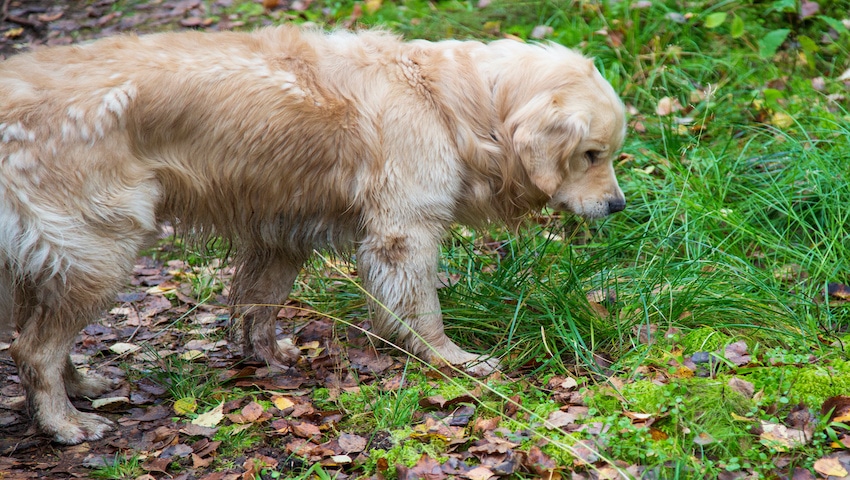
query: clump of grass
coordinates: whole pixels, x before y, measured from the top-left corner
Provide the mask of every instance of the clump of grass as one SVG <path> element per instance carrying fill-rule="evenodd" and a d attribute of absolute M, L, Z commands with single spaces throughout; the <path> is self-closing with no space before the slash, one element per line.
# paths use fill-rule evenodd
<path fill-rule="evenodd" d="M 92 470 L 91 475 L 94 478 L 107 480 L 126 480 L 136 478 L 144 473 L 144 471 L 141 466 L 141 460 L 138 455 L 134 455 L 127 457 L 121 454 L 117 454 L 111 464 Z"/>
<path fill-rule="evenodd" d="M 190 404 L 210 406 L 218 403 L 219 393 L 219 384 L 215 378 L 215 372 L 204 364 L 184 359 L 176 355 L 171 355 L 159 359 L 157 368 L 151 371 L 153 378 L 161 385 L 166 388 L 169 396 L 175 401 L 181 400 Z"/>

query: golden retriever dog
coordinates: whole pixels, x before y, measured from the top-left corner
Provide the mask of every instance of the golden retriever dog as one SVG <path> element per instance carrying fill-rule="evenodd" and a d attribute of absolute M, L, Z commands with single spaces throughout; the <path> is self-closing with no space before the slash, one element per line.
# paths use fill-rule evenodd
<path fill-rule="evenodd" d="M 353 247 L 364 287 L 371 295 L 375 334 L 396 340 L 425 361 L 469 366 L 480 357 L 463 350 L 445 335 L 436 291 L 438 255 L 442 236 L 454 222 L 476 225 L 498 220 L 514 224 L 526 213 L 546 206 L 595 219 L 623 209 L 626 203 L 614 175 L 612 159 L 622 144 L 625 127 L 623 103 L 587 58 L 564 47 L 505 40 L 484 43 L 473 41 L 405 42 L 383 31 L 329 33 L 286 26 L 249 33 L 175 33 L 107 38 L 86 45 L 48 48 L 13 57 L 0 64 L 0 325 L 18 332 L 11 348 L 35 423 L 57 442 L 69 444 L 102 438 L 111 421 L 76 409 L 68 397 L 95 397 L 114 387 L 105 377 L 78 372 L 68 357 L 77 333 L 98 315 L 125 282 L 139 250 L 153 241 L 161 221 L 171 221 L 190 236 L 221 236 L 233 242 L 237 269 L 231 296 L 235 316 L 243 322 L 245 356 L 287 366 L 299 358 L 299 350 L 275 339 L 276 312 L 286 299 L 303 263 L 315 250 Z M 486 361 L 471 369 L 480 373 L 497 365 Z"/>

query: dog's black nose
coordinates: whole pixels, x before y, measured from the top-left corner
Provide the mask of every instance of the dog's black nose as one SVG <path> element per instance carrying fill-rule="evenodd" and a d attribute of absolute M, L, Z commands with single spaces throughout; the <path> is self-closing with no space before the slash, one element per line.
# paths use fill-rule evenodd
<path fill-rule="evenodd" d="M 609 214 L 619 212 L 625 209 L 626 203 L 624 199 L 618 199 L 614 200 L 609 200 L 608 205 Z"/>

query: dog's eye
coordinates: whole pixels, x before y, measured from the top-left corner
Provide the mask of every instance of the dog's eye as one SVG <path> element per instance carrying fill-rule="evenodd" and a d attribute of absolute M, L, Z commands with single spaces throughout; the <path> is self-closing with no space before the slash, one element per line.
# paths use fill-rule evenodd
<path fill-rule="evenodd" d="M 595 164 L 598 160 L 600 156 L 600 152 L 593 150 L 589 150 L 585 152 L 585 157 L 588 161 L 591 164 Z"/>

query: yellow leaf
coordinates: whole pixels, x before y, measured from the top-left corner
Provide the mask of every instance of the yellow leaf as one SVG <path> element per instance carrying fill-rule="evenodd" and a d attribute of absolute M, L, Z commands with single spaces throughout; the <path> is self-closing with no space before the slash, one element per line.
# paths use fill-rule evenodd
<path fill-rule="evenodd" d="M 176 400 L 174 404 L 173 408 L 176 414 L 181 415 L 185 415 L 189 413 L 194 413 L 197 409 L 197 402 L 195 398 L 190 397 L 187 397 Z"/>
<path fill-rule="evenodd" d="M 374 14 L 377 10 L 381 8 L 382 4 L 382 0 L 366 0 L 365 5 L 365 9 L 368 14 Z"/>
<path fill-rule="evenodd" d="M 162 295 L 166 294 L 173 293 L 177 290 L 177 285 L 173 283 L 168 282 L 163 284 L 152 287 L 146 290 L 146 293 L 150 295 Z"/>
<path fill-rule="evenodd" d="M 280 410 L 285 410 L 289 408 L 294 406 L 294 402 L 288 398 L 280 396 L 277 396 L 272 399 L 274 406 Z"/>
<path fill-rule="evenodd" d="M 771 124 L 779 128 L 787 128 L 791 126 L 794 122 L 792 117 L 786 113 L 782 112 L 776 112 L 772 114 L 770 121 Z"/>
<path fill-rule="evenodd" d="M 827 457 L 816 460 L 813 466 L 815 471 L 825 476 L 844 477 L 848 475 L 848 471 L 842 466 L 837 458 L 830 458 Z"/>
<path fill-rule="evenodd" d="M 3 35 L 6 38 L 16 38 L 23 34 L 24 30 L 22 27 L 20 28 L 13 28 L 6 31 Z"/>
<path fill-rule="evenodd" d="M 738 415 L 733 412 L 730 413 L 730 414 L 733 420 L 740 421 L 748 422 L 752 422 L 755 420 L 752 418 L 746 417 L 739 415 Z"/>
<path fill-rule="evenodd" d="M 201 358 L 204 356 L 203 352 L 202 352 L 198 350 L 189 350 L 180 355 L 180 358 L 184 360 L 191 361 L 196 359 Z"/>
<path fill-rule="evenodd" d="M 495 34 L 499 33 L 500 29 L 500 21 L 486 21 L 483 26 L 483 32 L 490 34 Z"/>
<path fill-rule="evenodd" d="M 221 403 L 210 411 L 200 415 L 191 422 L 193 424 L 206 427 L 213 427 L 217 426 L 220 421 L 224 418 L 223 409 L 224 403 Z"/>
<path fill-rule="evenodd" d="M 121 355 L 127 353 L 131 353 L 140 349 L 141 347 L 135 344 L 122 342 L 118 342 L 110 346 L 109 350 L 116 354 Z"/>

